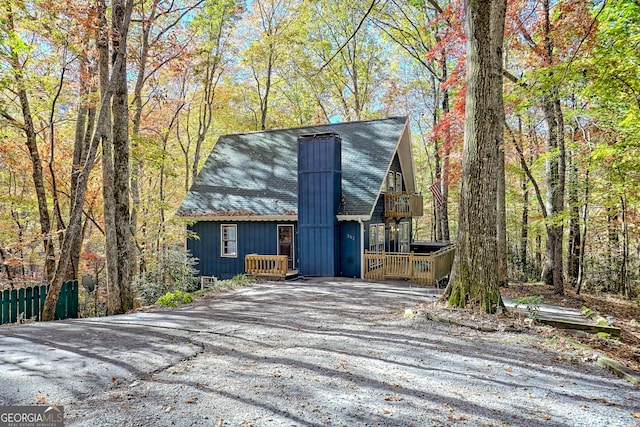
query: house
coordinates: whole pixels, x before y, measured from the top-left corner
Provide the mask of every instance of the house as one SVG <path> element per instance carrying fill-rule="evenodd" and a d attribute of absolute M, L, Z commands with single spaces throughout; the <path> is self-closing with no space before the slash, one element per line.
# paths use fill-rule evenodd
<path fill-rule="evenodd" d="M 287 256 L 288 270 L 298 270 L 303 276 L 325 276 L 364 277 L 364 250 L 375 252 L 408 252 L 412 230 L 411 217 L 422 216 L 422 196 L 416 193 L 416 189 L 408 119 L 404 117 L 342 123 L 221 136 L 178 210 L 177 215 L 192 220 L 188 228 L 197 238 L 187 239 L 187 247 L 199 261 L 198 268 L 202 276 L 215 276 L 224 280 L 245 271 L 245 259 L 249 254 Z"/>

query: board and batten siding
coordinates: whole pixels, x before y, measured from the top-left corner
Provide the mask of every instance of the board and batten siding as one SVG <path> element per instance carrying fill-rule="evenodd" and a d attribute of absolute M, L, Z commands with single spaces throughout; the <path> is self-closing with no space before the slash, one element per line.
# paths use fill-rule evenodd
<path fill-rule="evenodd" d="M 324 277 L 338 276 L 340 272 L 340 231 L 336 215 L 339 211 L 341 200 L 341 137 L 336 134 L 319 134 L 298 137 L 298 210 L 300 273 L 305 276 Z"/>
<path fill-rule="evenodd" d="M 200 239 L 191 238 L 187 240 L 187 248 L 194 257 L 198 258 L 197 268 L 200 276 L 215 276 L 222 280 L 229 279 L 238 274 L 244 273 L 245 261 L 245 256 L 249 254 L 276 255 L 278 251 L 278 242 L 277 225 L 294 225 L 294 246 L 296 253 L 295 259 L 297 263 L 297 228 L 294 221 L 289 222 L 253 221 L 249 222 L 219 221 L 201 221 L 189 226 L 189 230 L 195 233 Z M 221 227 L 223 225 L 237 225 L 237 257 L 222 257 L 221 252 Z"/>

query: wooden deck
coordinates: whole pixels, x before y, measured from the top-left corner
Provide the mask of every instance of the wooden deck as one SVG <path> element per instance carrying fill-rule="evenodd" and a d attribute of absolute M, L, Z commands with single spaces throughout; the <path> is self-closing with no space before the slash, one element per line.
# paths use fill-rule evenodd
<path fill-rule="evenodd" d="M 250 254 L 245 257 L 245 272 L 247 275 L 264 277 L 264 278 L 283 279 L 285 280 L 297 277 L 299 274 L 298 270 L 288 270 L 288 259 L 286 255 L 268 255 Z"/>
<path fill-rule="evenodd" d="M 397 279 L 407 279 L 418 284 L 426 286 L 436 286 L 444 279 L 448 277 L 450 273 L 455 253 L 455 246 L 450 246 L 429 254 L 400 253 L 394 252 L 370 253 L 366 250 L 364 259 L 365 265 L 365 271 L 364 275 L 366 279 L 376 280 Z"/>

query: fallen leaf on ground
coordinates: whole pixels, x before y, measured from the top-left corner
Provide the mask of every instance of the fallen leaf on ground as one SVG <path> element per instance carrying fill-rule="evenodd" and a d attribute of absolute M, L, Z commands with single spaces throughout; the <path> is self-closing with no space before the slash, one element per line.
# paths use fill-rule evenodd
<path fill-rule="evenodd" d="M 631 416 L 635 418 L 640 418 L 640 413 L 631 413 Z"/>
<path fill-rule="evenodd" d="M 383 399 L 386 401 L 399 401 L 403 400 L 403 398 L 399 396 L 387 396 Z"/>
<path fill-rule="evenodd" d="M 185 402 L 186 403 L 190 403 L 188 404 L 194 403 L 198 400 L 197 399 L 196 397 L 192 397 L 188 398 Z"/>

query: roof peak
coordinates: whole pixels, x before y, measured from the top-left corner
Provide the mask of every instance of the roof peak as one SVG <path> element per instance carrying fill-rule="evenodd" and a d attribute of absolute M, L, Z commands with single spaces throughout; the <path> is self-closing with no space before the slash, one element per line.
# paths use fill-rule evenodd
<path fill-rule="evenodd" d="M 222 135 L 221 134 L 220 138 L 230 136 L 253 135 L 265 133 L 279 132 L 283 131 L 300 130 L 316 128 L 321 127 L 325 127 L 340 126 L 352 124 L 359 124 L 371 122 L 375 122 L 396 120 L 401 119 L 406 122 L 408 116 L 390 116 L 392 117 L 374 119 L 360 120 L 332 123 L 326 123 L 309 125 L 294 127 L 284 128 L 268 129 L 255 131 L 245 132 L 240 132 Z"/>

